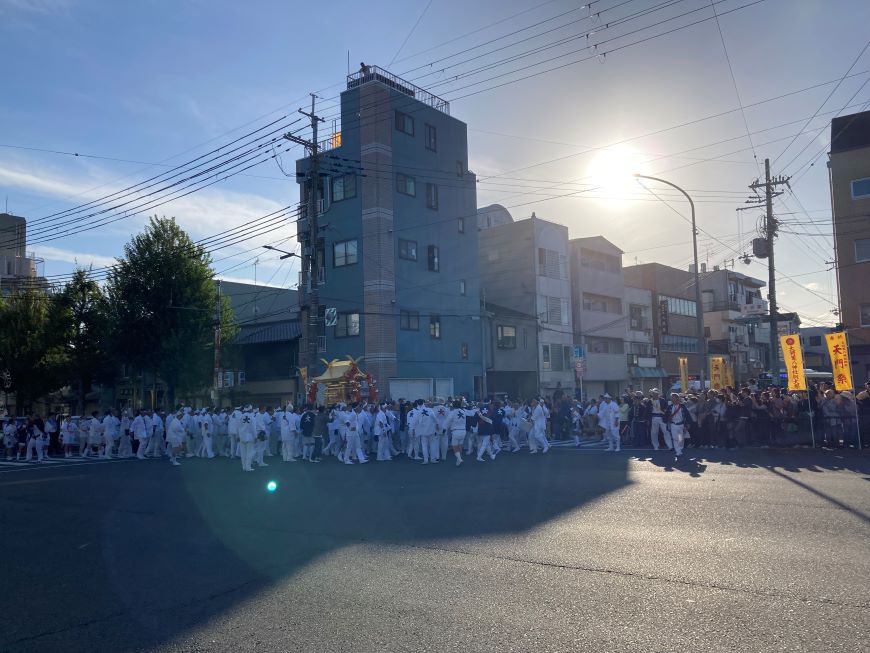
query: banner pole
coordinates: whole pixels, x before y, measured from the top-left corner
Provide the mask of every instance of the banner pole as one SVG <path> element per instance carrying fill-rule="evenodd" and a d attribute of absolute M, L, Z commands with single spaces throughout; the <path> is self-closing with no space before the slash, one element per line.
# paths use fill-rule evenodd
<path fill-rule="evenodd" d="M 851 355 L 849 356 L 850 370 L 849 370 L 852 381 L 853 403 L 855 410 L 856 428 L 858 440 L 858 449 L 859 453 L 863 452 L 861 431 L 860 426 L 860 421 L 858 412 L 857 395 L 857 388 L 855 387 L 854 376 L 851 369 Z M 844 331 L 844 336 L 846 344 L 846 348 L 847 352 L 850 352 L 848 341 L 848 332 Z"/>

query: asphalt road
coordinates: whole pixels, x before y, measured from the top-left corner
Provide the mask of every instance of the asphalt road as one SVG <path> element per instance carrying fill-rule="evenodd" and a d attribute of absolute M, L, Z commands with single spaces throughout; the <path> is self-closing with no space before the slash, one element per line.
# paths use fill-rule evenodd
<path fill-rule="evenodd" d="M 187 461 L 178 469 L 158 460 L 33 467 L 0 468 L 0 651 L 436 651 L 691 651 L 867 651 L 870 622 L 870 457 L 835 453 L 751 451 L 673 466 L 669 457 L 555 449 L 546 455 L 506 455 L 493 462 L 422 467 L 405 461 L 357 466 L 280 463 L 245 475 L 236 461 Z M 278 483 L 275 493 L 265 491 L 269 479 Z"/>

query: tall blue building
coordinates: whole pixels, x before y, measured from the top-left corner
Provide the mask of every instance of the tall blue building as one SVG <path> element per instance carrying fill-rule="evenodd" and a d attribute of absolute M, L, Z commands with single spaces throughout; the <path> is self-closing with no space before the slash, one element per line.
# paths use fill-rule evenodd
<path fill-rule="evenodd" d="M 361 365 L 377 379 L 380 393 L 396 399 L 462 394 L 473 396 L 481 391 L 482 345 L 475 176 L 468 169 L 467 126 L 449 115 L 449 103 L 377 67 L 367 66 L 347 77 L 347 89 L 341 93 L 341 128 L 322 143 L 318 161 L 320 177 L 319 196 L 321 235 L 316 246 L 321 310 L 337 308 L 337 325 L 322 328 L 317 345 L 324 358 L 364 357 Z M 296 161 L 303 205 L 308 200 L 305 183 L 309 159 Z M 298 229 L 300 242 L 305 246 L 309 230 L 304 219 Z M 304 307 L 309 293 L 300 287 L 300 302 Z"/>

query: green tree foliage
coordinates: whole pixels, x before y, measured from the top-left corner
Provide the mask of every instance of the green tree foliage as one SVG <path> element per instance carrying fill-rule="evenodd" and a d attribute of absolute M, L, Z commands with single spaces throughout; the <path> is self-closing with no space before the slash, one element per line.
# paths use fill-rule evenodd
<path fill-rule="evenodd" d="M 125 256 L 118 261 L 110 274 L 107 286 L 115 332 L 115 347 L 120 359 L 139 369 L 156 372 L 169 387 L 169 402 L 174 402 L 175 392 L 197 390 L 211 385 L 214 329 L 218 297 L 210 257 L 203 247 L 195 244 L 173 219 L 153 217 L 143 232 L 135 236 L 124 248 Z M 234 332 L 231 307 L 224 297 L 220 308 L 224 337 L 230 337 Z"/>
<path fill-rule="evenodd" d="M 0 303 L 0 367 L 7 371 L 11 378 L 10 391 L 15 393 L 17 413 L 21 414 L 30 407 L 32 401 L 63 386 L 63 371 L 67 363 L 63 343 L 65 329 L 64 313 L 54 297 L 43 288 L 31 285 L 25 285 L 16 289 Z"/>
<path fill-rule="evenodd" d="M 89 278 L 88 270 L 76 269 L 73 276 L 56 298 L 60 321 L 65 327 L 63 334 L 63 347 L 67 368 L 64 376 L 75 385 L 78 397 L 78 414 L 84 412 L 84 397 L 95 381 L 109 381 L 114 375 L 115 367 L 109 353 L 111 335 L 109 308 L 107 297 L 97 282 Z"/>

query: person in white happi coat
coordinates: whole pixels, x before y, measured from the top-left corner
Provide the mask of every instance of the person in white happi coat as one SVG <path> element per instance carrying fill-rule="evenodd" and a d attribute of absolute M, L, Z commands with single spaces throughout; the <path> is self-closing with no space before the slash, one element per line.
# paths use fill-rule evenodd
<path fill-rule="evenodd" d="M 598 425 L 603 430 L 604 438 L 608 443 L 608 447 L 607 451 L 620 451 L 619 416 L 619 410 L 618 405 L 614 402 L 609 394 L 605 394 L 601 402 L 598 407 Z"/>
<path fill-rule="evenodd" d="M 542 445 L 543 453 L 547 453 L 550 447 L 546 435 L 546 423 L 549 416 L 549 411 L 543 401 L 533 399 L 531 406 L 532 410 L 531 413 L 532 429 L 529 434 L 529 445 L 532 454 L 537 453 L 537 446 L 533 449 L 533 443 Z"/>
<path fill-rule="evenodd" d="M 138 441 L 138 448 L 135 456 L 140 460 L 145 458 L 146 449 L 150 439 L 150 419 L 148 420 L 149 424 L 146 425 L 145 417 L 142 411 L 138 411 L 131 425 L 134 440 Z"/>
<path fill-rule="evenodd" d="M 676 458 L 682 457 L 685 437 L 692 420 L 690 413 L 679 394 L 671 393 L 671 402 L 668 408 L 669 412 L 669 421 L 670 433 L 675 455 Z"/>
<path fill-rule="evenodd" d="M 383 404 L 374 415 L 372 430 L 372 435 L 377 441 L 377 461 L 392 461 L 391 450 L 391 441 L 389 421 Z"/>
<path fill-rule="evenodd" d="M 416 431 L 415 424 L 421 407 L 423 403 L 423 399 L 417 399 L 408 411 L 406 415 L 406 428 L 405 445 L 403 452 L 410 460 L 413 449 L 412 443 L 416 437 L 419 443 L 419 436 Z"/>
<path fill-rule="evenodd" d="M 216 456 L 220 456 L 224 453 L 226 444 L 225 429 L 226 412 L 215 408 L 211 416 L 212 420 L 212 427 L 213 449 Z"/>
<path fill-rule="evenodd" d="M 450 448 L 451 440 L 451 436 L 446 426 L 446 422 L 449 411 L 448 407 L 442 402 L 435 402 L 432 407 L 435 413 L 436 420 L 438 424 L 437 434 L 439 441 L 439 460 L 447 461 L 447 454 Z"/>
<path fill-rule="evenodd" d="M 671 433 L 668 428 L 668 405 L 665 399 L 660 397 L 658 389 L 651 389 L 649 392 L 651 405 L 650 422 L 650 434 L 651 440 L 654 450 L 659 450 L 659 441 L 658 434 L 661 433 L 666 446 L 669 450 L 673 448 Z"/>
<path fill-rule="evenodd" d="M 440 441 L 439 426 L 432 403 L 423 404 L 422 400 L 418 400 L 418 405 L 414 417 L 413 429 L 420 439 L 421 446 L 423 454 L 423 460 L 422 464 L 437 463 L 440 461 Z"/>
<path fill-rule="evenodd" d="M 396 448 L 395 443 L 399 440 L 400 418 L 398 408 L 395 404 L 385 404 L 385 412 L 387 419 L 389 432 L 388 437 L 389 450 L 392 458 L 396 456 L 400 453 Z"/>
<path fill-rule="evenodd" d="M 285 462 L 296 462 L 293 458 L 293 448 L 295 437 L 295 431 L 290 427 L 294 417 L 293 406 L 288 404 L 287 409 L 280 412 L 280 430 L 281 450 L 282 460 Z"/>
<path fill-rule="evenodd" d="M 456 459 L 456 466 L 461 465 L 463 461 L 462 456 L 462 449 L 466 435 L 466 415 L 460 400 L 453 401 L 453 407 L 449 412 L 444 423 L 444 427 L 450 434 L 451 442 Z"/>
<path fill-rule="evenodd" d="M 203 410 L 200 414 L 198 423 L 200 434 L 200 444 L 196 454 L 200 457 L 214 458 L 213 443 L 213 422 L 210 415 Z"/>
<path fill-rule="evenodd" d="M 322 455 L 333 455 L 338 456 L 341 449 L 341 440 L 339 431 L 340 425 L 340 421 L 338 415 L 338 407 L 334 406 L 329 410 L 327 425 L 329 439 L 327 445 L 323 448 Z"/>
<path fill-rule="evenodd" d="M 90 451 L 89 435 L 90 431 L 90 420 L 86 415 L 79 419 L 78 427 L 79 455 L 82 457 L 89 457 Z"/>
<path fill-rule="evenodd" d="M 122 415 L 120 427 L 120 435 L 118 449 L 118 458 L 128 458 L 133 456 L 131 437 L 131 421 L 128 412 L 124 411 Z"/>
<path fill-rule="evenodd" d="M 253 412 L 256 439 L 254 445 L 254 452 L 253 461 L 262 467 L 269 466 L 264 461 L 264 457 L 268 444 L 268 424 L 272 423 L 265 418 L 266 414 L 259 411 Z"/>
<path fill-rule="evenodd" d="M 200 435 L 197 423 L 197 416 L 192 411 L 190 407 L 184 407 L 182 420 L 185 430 L 185 436 L 186 458 L 194 457 L 198 448 Z"/>
<path fill-rule="evenodd" d="M 246 405 L 242 413 L 239 423 L 238 435 L 239 439 L 239 453 L 243 471 L 253 471 L 252 464 L 255 453 L 257 434 L 256 418 L 250 405 Z"/>
<path fill-rule="evenodd" d="M 112 410 L 108 410 L 102 422 L 104 443 L 103 457 L 108 458 L 112 458 L 113 451 L 118 441 L 120 433 L 120 421 L 114 415 Z"/>
<path fill-rule="evenodd" d="M 167 418 L 166 427 L 166 437 L 170 463 L 175 466 L 179 466 L 178 456 L 186 437 L 186 433 L 183 420 L 184 415 L 183 411 L 178 411 L 173 418 Z"/>
<path fill-rule="evenodd" d="M 78 431 L 78 427 L 69 415 L 64 415 L 60 429 L 60 436 L 62 440 L 64 448 L 64 458 L 70 458 L 73 454 L 73 448 L 77 442 Z M 14 433 L 14 424 L 10 421 L 9 425 L 11 425 Z"/>
<path fill-rule="evenodd" d="M 351 457 L 355 454 L 360 464 L 364 464 L 368 462 L 362 447 L 359 434 L 360 420 L 360 415 L 362 411 L 362 406 L 357 403 L 350 412 L 346 413 L 345 417 L 346 435 L 346 443 L 345 464 L 353 464 Z"/>
<path fill-rule="evenodd" d="M 229 458 L 234 458 L 238 454 L 239 432 L 241 421 L 243 415 L 241 407 L 235 407 L 229 416 L 227 422 L 228 454 Z"/>
<path fill-rule="evenodd" d="M 520 451 L 520 420 L 518 408 L 515 404 L 511 404 L 506 407 L 506 424 L 508 428 L 508 439 L 511 446 L 511 452 L 515 453 Z"/>
<path fill-rule="evenodd" d="M 149 445 L 145 453 L 146 456 L 161 457 L 165 454 L 164 434 L 166 429 L 164 421 L 159 412 L 155 410 L 150 416 L 151 434 Z"/>
<path fill-rule="evenodd" d="M 37 458 L 37 462 L 42 463 L 44 459 L 42 443 L 45 437 L 44 433 L 33 420 L 28 420 L 27 430 L 26 451 L 26 455 L 25 460 L 29 463 L 32 459 L 32 455 L 35 450 Z"/>

